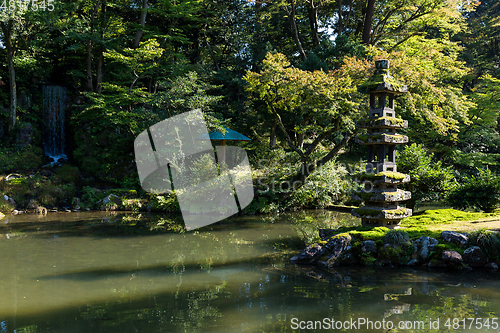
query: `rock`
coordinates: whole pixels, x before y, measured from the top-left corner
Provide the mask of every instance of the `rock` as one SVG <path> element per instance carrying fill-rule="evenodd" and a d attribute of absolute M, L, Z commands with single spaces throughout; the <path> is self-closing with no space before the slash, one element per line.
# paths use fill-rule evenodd
<path fill-rule="evenodd" d="M 12 173 L 14 174 L 9 174 L 5 179 L 5 181 L 10 181 L 10 180 L 22 178 L 22 176 L 18 174 L 16 174 Z"/>
<path fill-rule="evenodd" d="M 377 249 L 374 241 L 370 240 L 367 240 L 362 242 L 362 246 L 361 249 L 363 253 L 367 253 L 374 254 L 377 252 Z"/>
<path fill-rule="evenodd" d="M 113 194 L 109 194 L 108 196 L 103 199 L 102 198 L 102 203 L 105 205 L 111 202 L 114 202 L 113 198 L 114 199 L 120 198 L 117 195 Z"/>
<path fill-rule="evenodd" d="M 291 258 L 290 261 L 301 264 L 309 264 L 311 263 L 322 255 L 323 255 L 324 251 L 324 250 L 321 245 L 320 245 L 316 243 L 308 246 L 300 253 L 297 255 Z"/>
<path fill-rule="evenodd" d="M 463 247 L 467 244 L 468 240 L 468 236 L 465 234 L 463 234 L 451 231 L 443 231 L 440 236 L 444 241 L 448 242 L 452 242 L 457 244 Z"/>
<path fill-rule="evenodd" d="M 45 207 L 41 206 L 37 206 L 35 210 L 35 213 L 38 214 L 43 215 L 47 215 L 48 210 Z"/>
<path fill-rule="evenodd" d="M 357 264 L 359 260 L 357 256 L 355 256 L 352 252 L 352 246 L 348 245 L 350 246 L 345 247 L 337 261 L 339 265 L 353 265 Z"/>
<path fill-rule="evenodd" d="M 463 254 L 463 261 L 472 267 L 480 267 L 484 266 L 487 262 L 486 256 L 481 248 L 477 246 L 472 246 L 465 250 Z"/>
<path fill-rule="evenodd" d="M 462 262 L 462 257 L 458 252 L 450 250 L 446 250 L 448 251 L 443 251 L 441 259 L 445 262 L 448 263 L 455 265 L 461 264 Z"/>
<path fill-rule="evenodd" d="M 491 271 L 497 271 L 498 269 L 498 265 L 496 263 L 492 262 L 491 262 L 487 264 L 483 267 Z"/>
<path fill-rule="evenodd" d="M 340 264 L 338 261 L 343 251 L 350 245 L 351 238 L 348 234 L 347 236 L 335 236 L 331 238 L 325 246 L 326 253 L 328 258 L 327 262 L 327 266 L 330 267 L 336 266 Z"/>
<path fill-rule="evenodd" d="M 443 268 L 447 267 L 447 264 L 442 260 L 431 260 L 428 264 L 427 266 L 430 268 Z"/>
<path fill-rule="evenodd" d="M 416 254 L 413 259 L 419 259 L 423 261 L 424 261 L 428 258 L 430 253 L 439 242 L 435 238 L 424 236 L 421 237 L 415 241 L 414 246 L 414 254 Z"/>
<path fill-rule="evenodd" d="M 418 264 L 418 260 L 416 259 L 411 259 L 407 264 L 407 266 L 416 266 Z"/>
<path fill-rule="evenodd" d="M 320 228 L 319 231 L 319 237 L 323 240 L 325 240 L 329 238 L 338 231 L 335 229 L 326 229 Z"/>
<path fill-rule="evenodd" d="M 9 197 L 8 201 L 12 206 L 16 207 L 17 205 L 17 204 L 14 200 L 13 198 Z"/>
<path fill-rule="evenodd" d="M 40 206 L 39 205 L 39 204 L 36 199 L 32 199 L 28 202 L 27 207 L 29 209 L 35 209 Z"/>

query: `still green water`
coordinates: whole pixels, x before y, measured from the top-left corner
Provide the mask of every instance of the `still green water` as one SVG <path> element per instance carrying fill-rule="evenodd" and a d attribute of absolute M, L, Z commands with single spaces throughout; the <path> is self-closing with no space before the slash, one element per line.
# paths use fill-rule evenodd
<path fill-rule="evenodd" d="M 349 214 L 324 211 L 315 211 L 260 217 L 241 217 L 225 221 L 194 232 L 179 232 L 172 222 L 142 216 L 99 213 L 54 213 L 42 218 L 31 215 L 8 217 L 1 220 L 0 253 L 0 332 L 292 332 L 294 328 L 307 327 L 307 321 L 320 321 L 325 329 L 332 319 L 359 323 L 354 327 L 344 324 L 338 331 L 363 332 L 384 332 L 383 327 L 377 331 L 377 324 L 395 325 L 391 332 L 485 332 L 498 332 L 500 312 L 500 273 L 477 272 L 457 273 L 401 268 L 374 269 L 359 267 L 344 267 L 327 272 L 316 268 L 293 265 L 288 261 L 294 251 L 317 234 L 317 226 L 332 226 L 353 223 Z M 170 228 L 178 231 L 168 233 L 131 235 L 123 232 L 123 227 L 138 222 L 159 231 Z M 472 325 L 466 318 L 483 318 Z M 397 329 L 400 322 L 413 329 Z M 316 322 L 316 329 L 295 331 L 320 331 Z"/>

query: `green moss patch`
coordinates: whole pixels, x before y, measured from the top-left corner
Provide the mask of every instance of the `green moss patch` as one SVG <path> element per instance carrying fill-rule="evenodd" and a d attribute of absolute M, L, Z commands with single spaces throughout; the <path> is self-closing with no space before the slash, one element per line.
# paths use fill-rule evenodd
<path fill-rule="evenodd" d="M 465 212 L 457 210 L 451 209 L 440 209 L 438 210 L 427 210 L 423 213 L 419 215 L 406 218 L 402 221 L 402 226 L 436 225 L 437 224 L 448 224 L 453 222 L 462 221 L 476 221 L 495 217 L 500 216 L 500 210 L 492 213 L 474 212 Z"/>
<path fill-rule="evenodd" d="M 389 134 L 383 133 L 381 134 L 363 135 L 358 135 L 356 136 L 357 140 L 363 143 L 377 142 L 375 141 L 381 139 L 382 139 L 382 142 L 403 142 L 407 141 L 407 137 L 403 135 L 399 134 Z"/>
<path fill-rule="evenodd" d="M 383 171 L 385 172 L 373 173 L 366 173 L 355 175 L 355 177 L 359 178 L 361 181 L 366 180 L 373 180 L 380 179 L 385 176 L 386 177 L 396 180 L 404 180 L 407 175 L 402 173 L 390 171 Z"/>

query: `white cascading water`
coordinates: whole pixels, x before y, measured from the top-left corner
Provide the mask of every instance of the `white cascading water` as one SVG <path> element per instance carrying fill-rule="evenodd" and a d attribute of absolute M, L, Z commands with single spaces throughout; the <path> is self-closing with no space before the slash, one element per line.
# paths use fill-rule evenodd
<path fill-rule="evenodd" d="M 61 158 L 66 159 L 65 148 L 66 139 L 65 136 L 65 120 L 66 98 L 66 88 L 59 86 L 43 86 L 43 119 L 45 126 L 43 136 L 43 143 L 45 154 L 50 157 L 56 162 Z"/>

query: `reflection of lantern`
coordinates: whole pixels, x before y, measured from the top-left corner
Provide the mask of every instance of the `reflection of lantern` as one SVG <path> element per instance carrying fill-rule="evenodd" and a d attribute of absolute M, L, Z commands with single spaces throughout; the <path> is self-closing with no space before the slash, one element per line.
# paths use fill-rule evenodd
<path fill-rule="evenodd" d="M 406 86 L 399 86 L 389 73 L 389 60 L 379 60 L 375 62 L 377 72 L 366 82 L 359 87 L 358 91 L 370 94 L 369 118 L 359 122 L 358 127 L 367 129 L 367 135 L 357 135 L 356 140 L 359 144 L 366 145 L 368 150 L 367 159 L 366 173 L 357 176 L 357 181 L 365 184 L 365 189 L 354 194 L 354 199 L 363 200 L 365 206 L 351 210 L 354 216 L 361 217 L 363 225 L 378 226 L 385 226 L 389 228 L 393 228 L 399 225 L 401 219 L 410 216 L 413 211 L 404 207 L 399 207 L 398 202 L 411 199 L 411 193 L 397 188 L 397 184 L 408 182 L 411 178 L 407 175 L 397 172 L 395 145 L 408 143 L 408 137 L 396 133 L 397 128 L 405 128 L 409 125 L 407 121 L 395 117 L 394 102 L 396 95 L 406 93 Z"/>

